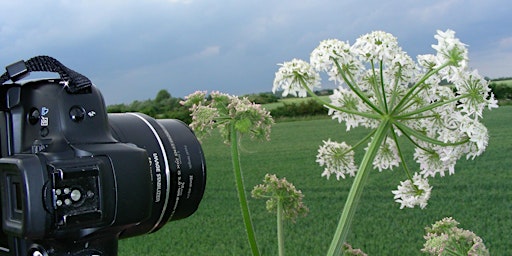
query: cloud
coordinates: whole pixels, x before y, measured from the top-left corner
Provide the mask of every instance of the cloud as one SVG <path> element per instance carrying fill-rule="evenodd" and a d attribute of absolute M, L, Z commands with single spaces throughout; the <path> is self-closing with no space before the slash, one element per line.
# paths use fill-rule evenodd
<path fill-rule="evenodd" d="M 512 36 L 508 37 L 506 37 L 501 39 L 500 41 L 499 39 L 499 47 L 503 49 L 507 49 L 512 50 Z"/>
<path fill-rule="evenodd" d="M 220 46 L 208 46 L 201 51 L 197 53 L 192 56 L 194 59 L 199 58 L 205 58 L 215 56 L 219 54 L 220 52 Z"/>
<path fill-rule="evenodd" d="M 435 21 L 443 17 L 449 17 L 450 13 L 454 6 L 456 6 L 459 0 L 448 0 L 444 1 L 433 2 L 427 1 L 424 3 L 427 5 L 423 5 L 412 8 L 408 12 L 410 16 L 422 22 L 430 22 Z"/>
<path fill-rule="evenodd" d="M 43 54 L 57 58 L 67 66 L 88 76 L 101 87 L 108 103 L 128 102 L 138 99 L 145 99 L 155 96 L 159 89 L 168 89 L 174 96 L 183 96 L 198 89 L 213 89 L 235 94 L 269 91 L 278 64 L 296 57 L 306 59 L 322 39 L 335 38 L 353 43 L 358 36 L 374 30 L 384 30 L 397 36 L 402 47 L 413 57 L 417 54 L 432 53 L 431 44 L 435 43 L 434 35 L 437 29 L 453 29 L 464 43 L 468 44 L 473 64 L 486 76 L 507 75 L 504 68 L 512 61 L 509 57 L 512 41 L 508 24 L 510 8 L 502 8 L 510 4 L 504 0 L 479 1 L 475 0 L 391 1 L 369 0 L 363 5 L 358 0 L 306 0 L 302 1 L 284 0 L 226 0 L 221 2 L 206 0 L 149 0 L 145 1 L 127 0 L 30 0 L 8 1 L 1 0 L 3 14 L 0 23 L 0 39 L 1 65 Z"/>
<path fill-rule="evenodd" d="M 512 59 L 512 51 L 491 51 L 484 53 L 477 53 L 470 56 L 470 64 L 472 68 L 477 69 L 482 76 L 493 78 L 511 77 L 512 73 L 510 67 L 510 63 Z"/>
<path fill-rule="evenodd" d="M 180 3 L 181 4 L 188 4 L 192 3 L 192 0 L 164 0 L 174 4 Z"/>

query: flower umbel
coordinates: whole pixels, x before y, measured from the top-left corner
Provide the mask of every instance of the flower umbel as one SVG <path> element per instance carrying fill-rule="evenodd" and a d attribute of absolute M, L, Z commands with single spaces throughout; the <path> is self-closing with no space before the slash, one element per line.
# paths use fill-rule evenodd
<path fill-rule="evenodd" d="M 394 195 L 395 201 L 401 204 L 400 208 L 403 209 L 404 207 L 413 208 L 418 204 L 422 209 L 427 206 L 427 202 L 430 197 L 432 187 L 428 184 L 428 180 L 417 173 L 416 172 L 411 181 L 410 179 L 401 182 L 397 190 L 391 191 Z"/>
<path fill-rule="evenodd" d="M 241 134 L 249 134 L 251 138 L 256 138 L 269 140 L 271 126 L 275 123 L 269 112 L 262 108 L 261 105 L 253 103 L 246 98 L 242 98 L 218 92 L 212 92 L 209 96 L 210 100 L 207 100 L 207 94 L 203 91 L 198 91 L 187 96 L 185 101 L 181 102 L 184 105 L 190 107 L 192 119 L 191 127 L 199 137 L 209 134 L 212 129 L 218 128 L 226 143 L 229 143 L 230 129 L 230 125 L 234 125 L 237 131 Z"/>
<path fill-rule="evenodd" d="M 301 191 L 296 189 L 294 185 L 286 180 L 286 178 L 278 179 L 276 175 L 266 174 L 262 184 L 255 186 L 252 191 L 252 196 L 256 198 L 267 198 L 266 205 L 268 212 L 276 212 L 277 216 L 277 231 L 279 256 L 285 256 L 284 243 L 284 233 L 283 222 L 286 218 L 294 222 L 300 216 L 306 216 L 309 210 L 303 203 L 303 195 Z"/>
<path fill-rule="evenodd" d="M 269 112 L 263 109 L 260 105 L 252 103 L 246 98 L 241 98 L 218 92 L 213 92 L 206 98 L 206 92 L 195 92 L 188 96 L 182 104 L 189 107 L 191 111 L 192 119 L 191 127 L 199 137 L 210 133 L 211 129 L 218 128 L 225 143 L 231 145 L 231 154 L 234 174 L 242 215 L 249 244 L 253 255 L 260 255 L 247 201 L 245 188 L 242 176 L 239 148 L 239 139 L 241 135 L 249 134 L 251 138 L 263 138 L 269 140 L 270 130 L 271 126 L 274 122 Z"/>
<path fill-rule="evenodd" d="M 381 31 L 376 31 L 360 36 L 353 45 L 334 39 L 324 40 L 311 52 L 310 63 L 296 59 L 282 64 L 275 77 L 273 91 L 283 89 L 283 96 L 291 93 L 302 97 L 308 93 L 327 107 L 332 118 L 345 123 L 347 131 L 357 127 L 369 128 L 371 132 L 354 146 L 327 140 L 318 150 L 317 161 L 324 169 L 322 175 L 328 178 L 334 173 L 338 179 L 347 175 L 355 177 L 328 254 L 340 253 L 364 185 L 371 169 L 383 170 L 401 166 L 407 179 L 401 182 L 394 194 L 396 202 L 400 203 L 400 208 L 426 207 L 431 191 L 427 177 L 444 176 L 445 172 L 454 174 L 456 161 L 464 156 L 473 159 L 484 151 L 488 142 L 487 128 L 480 123 L 484 108 L 497 108 L 497 103 L 485 80 L 474 70 L 469 70 L 467 46 L 460 41 L 452 30 L 440 31 L 434 36 L 438 43 L 432 46 L 436 54 L 419 55 L 416 62 L 403 51 L 394 35 Z M 314 93 L 314 88 L 318 87 L 320 75 L 315 72 L 326 72 L 330 80 L 340 85 L 330 97 L 331 102 L 325 102 Z M 406 163 L 406 155 L 402 149 L 403 143 L 409 143 L 415 148 L 413 158 L 418 163 L 420 172 L 412 175 Z M 359 145 L 369 145 L 357 171 L 353 159 L 354 151 Z M 446 80 L 450 85 L 440 84 Z"/>
<path fill-rule="evenodd" d="M 424 237 L 426 240 L 422 251 L 430 255 L 445 256 L 443 255 L 460 255 L 483 256 L 490 255 L 489 252 L 483 242 L 483 240 L 471 231 L 462 229 L 457 227 L 459 223 L 451 217 L 448 217 L 434 223 L 431 227 L 426 227 L 427 234 Z"/>
<path fill-rule="evenodd" d="M 354 162 L 354 153 L 351 147 L 344 142 L 340 143 L 329 140 L 323 141 L 323 145 L 319 147 L 316 161 L 320 166 L 324 166 L 324 171 L 321 175 L 329 178 L 331 174 L 335 174 L 337 179 L 343 178 L 344 180 L 346 173 L 350 176 L 355 176 L 355 172 L 357 171 L 357 167 Z"/>
<path fill-rule="evenodd" d="M 282 204 L 284 219 L 288 219 L 294 222 L 299 216 L 306 216 L 309 210 L 307 206 L 304 205 L 303 200 L 304 196 L 301 191 L 296 189 L 294 185 L 286 180 L 286 178 L 279 179 L 276 175 L 266 174 L 263 180 L 263 184 L 260 184 L 254 187 L 252 191 L 252 196 L 255 198 L 267 198 L 266 207 L 269 212 L 277 212 L 278 208 L 278 204 Z"/>
<path fill-rule="evenodd" d="M 283 97 L 289 94 L 296 96 L 303 97 L 307 97 L 307 91 L 303 83 L 307 84 L 308 89 L 312 90 L 320 84 L 320 78 L 319 74 L 315 72 L 312 66 L 308 63 L 302 60 L 297 59 L 293 59 L 292 61 L 283 63 L 279 69 L 276 73 L 272 91 L 274 92 L 280 89 L 284 90 L 282 92 Z"/>
<path fill-rule="evenodd" d="M 292 91 L 303 97 L 307 91 L 314 96 L 312 89 L 318 86 L 319 76 L 315 71 L 327 72 L 331 80 L 344 84 L 334 91 L 330 97 L 331 103 L 324 102 L 333 118 L 346 124 L 347 131 L 360 126 L 375 130 L 382 122 L 389 122 L 389 128 L 378 135 L 386 137 L 373 159 L 374 168 L 381 170 L 402 165 L 411 185 L 420 180 L 414 180 L 404 161 L 397 137 L 404 136 L 415 148 L 414 158 L 420 166 L 421 174 L 424 178 L 438 174 L 443 176 L 446 171 L 450 174 L 454 174 L 456 161 L 464 156 L 473 158 L 479 155 L 485 150 L 488 140 L 487 129 L 480 122 L 484 108 L 493 108 L 498 107 L 485 79 L 474 70 L 469 70 L 466 44 L 460 43 L 453 30 L 437 31 L 438 44 L 432 46 L 437 53 L 419 56 L 417 65 L 399 46 L 398 40 L 391 34 L 379 30 L 362 36 L 352 45 L 335 39 L 323 40 L 311 54 L 311 65 L 304 61 L 294 59 L 290 62 L 285 62 L 276 74 L 273 90 L 283 89 L 284 96 Z M 317 161 L 324 169 L 322 176 L 329 178 L 331 174 L 336 174 L 337 179 L 355 175 L 356 171 L 353 148 L 344 143 L 338 143 L 329 139 L 318 150 Z M 453 84 L 452 88 L 439 84 L 443 79 Z M 410 206 L 427 204 L 405 204 Z M 367 137 L 366 144 L 372 138 Z"/>

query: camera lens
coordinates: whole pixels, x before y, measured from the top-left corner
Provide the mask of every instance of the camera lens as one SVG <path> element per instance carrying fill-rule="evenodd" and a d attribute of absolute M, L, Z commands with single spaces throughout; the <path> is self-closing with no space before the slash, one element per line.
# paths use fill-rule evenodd
<path fill-rule="evenodd" d="M 196 211 L 204 193 L 206 182 L 206 165 L 202 149 L 199 142 L 190 128 L 181 121 L 172 119 L 157 120 L 141 113 L 126 113 L 122 114 L 109 114 L 109 121 L 112 134 L 116 140 L 125 143 L 130 143 L 146 150 L 151 168 L 153 192 L 153 205 L 150 219 L 123 233 L 123 237 L 135 235 L 142 232 L 146 233 L 156 231 L 169 221 L 176 220 L 188 217 Z M 119 191 L 119 196 L 122 196 L 122 191 Z"/>

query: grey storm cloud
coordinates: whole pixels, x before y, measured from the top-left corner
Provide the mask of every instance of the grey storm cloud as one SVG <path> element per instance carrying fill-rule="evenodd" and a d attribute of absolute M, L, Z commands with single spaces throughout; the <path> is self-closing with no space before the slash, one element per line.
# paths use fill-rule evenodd
<path fill-rule="evenodd" d="M 20 59 L 26 59 L 38 55 L 48 55 L 56 58 L 69 67 L 89 77 L 103 92 L 107 104 L 125 103 L 153 98 L 160 89 L 167 89 L 173 96 L 182 97 L 197 90 L 216 90 L 232 94 L 243 94 L 270 91 L 277 64 L 295 58 L 308 59 L 310 53 L 321 40 L 332 38 L 353 42 L 359 36 L 375 30 L 384 30 L 397 36 L 402 48 L 414 58 L 418 54 L 432 53 L 436 30 L 454 29 L 461 41 L 469 45 L 470 65 L 483 75 L 493 78 L 510 76 L 512 59 L 512 32 L 509 28 L 511 7 L 507 0 L 473 1 L 454 0 L 416 1 L 390 1 L 284 0 L 280 1 L 260 0 L 233 1 L 185 0 L 105 1 L 67 0 L 13 1 L 1 0 L 3 17 L 0 21 L 0 60 L 4 66 Z"/>

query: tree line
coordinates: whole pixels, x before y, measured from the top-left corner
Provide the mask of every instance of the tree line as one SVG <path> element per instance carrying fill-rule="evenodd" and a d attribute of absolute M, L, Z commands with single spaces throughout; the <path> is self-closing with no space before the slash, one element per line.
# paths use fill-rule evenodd
<path fill-rule="evenodd" d="M 129 104 L 117 104 L 106 106 L 109 113 L 140 112 L 158 119 L 178 119 L 187 123 L 191 122 L 190 112 L 188 108 L 179 103 L 184 99 L 173 97 L 167 90 L 163 89 L 157 93 L 155 98 L 142 101 L 136 100 Z M 291 117 L 298 117 L 318 115 L 322 115 L 327 113 L 327 109 L 322 105 L 313 99 L 306 99 L 308 100 L 297 102 L 285 102 L 280 106 L 271 110 L 271 114 L 274 118 Z M 500 104 L 512 104 L 512 78 L 507 78 L 490 80 L 490 87 L 495 96 L 500 102 Z M 265 92 L 261 93 L 243 95 L 256 104 L 265 104 L 277 102 L 283 98 L 271 92 Z M 333 93 L 331 89 L 314 92 L 319 95 L 329 95 Z"/>
<path fill-rule="evenodd" d="M 156 95 L 155 99 L 150 99 L 142 101 L 136 100 L 129 104 L 119 104 L 111 105 L 107 106 L 107 112 L 112 113 L 140 112 L 148 115 L 154 118 L 161 119 L 178 119 L 184 121 L 186 124 L 191 122 L 190 112 L 187 107 L 181 105 L 180 103 L 183 99 L 174 97 L 166 90 L 160 90 Z"/>
<path fill-rule="evenodd" d="M 510 103 L 511 100 L 512 102 L 512 82 L 509 80 L 493 80 L 489 85 L 497 100 L 504 104 L 506 103 Z"/>

